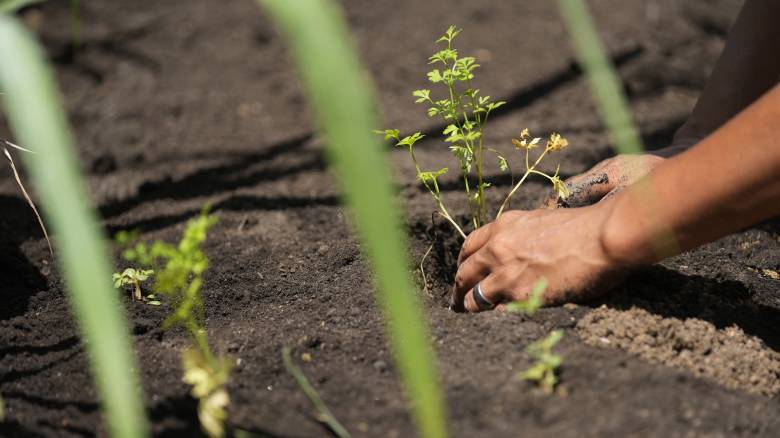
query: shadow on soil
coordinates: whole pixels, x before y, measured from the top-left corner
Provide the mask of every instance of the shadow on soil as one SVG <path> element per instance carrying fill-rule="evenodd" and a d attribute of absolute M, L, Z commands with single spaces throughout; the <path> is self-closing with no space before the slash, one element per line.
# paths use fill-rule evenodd
<path fill-rule="evenodd" d="M 687 275 L 658 265 L 640 269 L 633 273 L 609 295 L 600 300 L 587 304 L 594 305 L 606 304 L 611 307 L 624 310 L 634 307 L 665 317 L 672 317 L 680 319 L 696 318 L 710 322 L 719 329 L 734 325 L 740 327 L 746 334 L 758 337 L 769 347 L 776 351 L 780 351 L 780 332 L 777 321 L 780 321 L 780 310 L 770 307 L 758 304 L 752 300 L 752 293 L 743 283 L 731 280 L 719 281 L 696 275 Z"/>
<path fill-rule="evenodd" d="M 29 238 L 43 238 L 42 233 L 38 227 L 38 222 L 30 208 L 21 198 L 0 195 L 0 251 L 0 300 L 3 304 L 0 308 L 0 320 L 5 320 L 22 314 L 27 310 L 30 297 L 47 286 L 46 280 L 35 265 L 30 262 L 27 257 L 20 249 L 20 245 Z"/>

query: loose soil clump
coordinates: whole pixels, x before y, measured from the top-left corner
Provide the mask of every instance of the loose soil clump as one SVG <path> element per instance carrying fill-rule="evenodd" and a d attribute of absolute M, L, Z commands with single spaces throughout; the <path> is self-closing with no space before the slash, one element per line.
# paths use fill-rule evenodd
<path fill-rule="evenodd" d="M 683 319 L 667 318 L 636 308 L 623 311 L 602 306 L 585 315 L 578 323 L 576 329 L 581 338 L 590 345 L 623 349 L 649 361 L 687 370 L 695 376 L 711 379 L 726 387 L 769 396 L 777 394 L 780 390 L 780 354 L 769 348 L 758 338 L 746 335 L 739 327 L 733 325 L 722 329 L 716 328 L 712 323 L 694 318 Z"/>

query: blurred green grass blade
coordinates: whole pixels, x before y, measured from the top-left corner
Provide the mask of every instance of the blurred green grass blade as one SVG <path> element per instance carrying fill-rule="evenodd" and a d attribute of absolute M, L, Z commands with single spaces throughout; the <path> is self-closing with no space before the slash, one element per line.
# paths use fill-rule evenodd
<path fill-rule="evenodd" d="M 11 13 L 16 11 L 26 6 L 27 6 L 45 1 L 46 0 L 0 0 L 0 13 Z"/>
<path fill-rule="evenodd" d="M 558 0 L 559 9 L 570 34 L 578 59 L 587 77 L 596 104 L 609 132 L 613 143 L 618 152 L 623 154 L 640 153 L 644 151 L 641 139 L 633 121 L 627 99 L 625 95 L 619 78 L 614 67 L 607 56 L 603 45 L 595 27 L 593 19 L 584 0 Z"/>
<path fill-rule="evenodd" d="M 340 438 L 351 438 L 351 435 L 330 410 L 303 372 L 294 362 L 292 358 L 289 346 L 283 346 L 282 353 L 283 363 L 286 369 L 293 377 L 301 389 L 318 411 L 320 417 L 320 421 L 324 421 L 335 435 Z"/>
<path fill-rule="evenodd" d="M 407 270 L 406 239 L 402 231 L 398 205 L 391 188 L 391 173 L 381 142 L 370 131 L 378 126 L 371 86 L 351 44 L 345 20 L 333 1 L 325 0 L 258 0 L 276 21 L 286 36 L 326 141 L 330 160 L 353 215 L 358 234 L 373 268 L 382 306 L 399 371 L 412 404 L 414 416 L 422 436 L 434 438 L 446 436 L 445 412 L 434 355 L 428 341 L 428 329 Z"/>
<path fill-rule="evenodd" d="M 110 282 L 109 255 L 95 215 L 91 209 L 84 183 L 81 179 L 72 137 L 63 112 L 61 100 L 41 49 L 22 25 L 11 16 L 0 14 L 0 86 L 3 107 L 18 143 L 34 150 L 37 154 L 22 154 L 57 243 L 58 259 L 65 278 L 72 306 L 78 320 L 84 343 L 90 358 L 94 378 L 104 407 L 109 430 L 116 437 L 142 437 L 147 435 L 147 425 L 142 408 L 140 386 L 135 372 L 137 368 L 132 351 L 125 315 Z"/>

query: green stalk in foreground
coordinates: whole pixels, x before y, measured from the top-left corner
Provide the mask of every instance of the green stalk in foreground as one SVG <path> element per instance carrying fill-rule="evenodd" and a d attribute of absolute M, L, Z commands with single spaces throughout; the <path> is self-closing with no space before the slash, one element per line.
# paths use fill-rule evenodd
<path fill-rule="evenodd" d="M 422 436 L 434 438 L 446 436 L 445 411 L 433 352 L 428 342 L 428 332 L 415 290 L 407 272 L 406 241 L 398 214 L 398 203 L 392 191 L 390 168 L 379 139 L 374 137 L 371 130 L 377 126 L 375 105 L 368 79 L 350 42 L 345 20 L 332 0 L 259 0 L 286 36 L 326 140 L 330 160 L 346 199 L 351 208 L 356 228 L 374 272 L 378 291 L 397 365 L 412 403 L 414 417 Z"/>
<path fill-rule="evenodd" d="M 639 135 L 632 118 L 627 99 L 615 70 L 607 55 L 596 29 L 591 14 L 583 0 L 558 0 L 559 10 L 570 33 L 572 43 L 575 49 L 579 62 L 587 78 L 596 104 L 603 120 L 609 132 L 615 148 L 619 153 L 628 154 L 635 154 L 642 153 L 644 149 Z"/>
<path fill-rule="evenodd" d="M 591 92 L 617 152 L 623 154 L 641 154 L 644 150 L 641 138 L 632 118 L 628 102 L 615 69 L 608 57 L 595 27 L 592 16 L 583 0 L 558 0 L 559 9 L 568 29 L 580 63 L 589 81 Z M 647 216 L 657 215 L 662 206 L 657 198 L 649 179 L 645 178 L 637 182 L 634 186 L 643 199 L 642 207 Z M 679 252 L 679 244 L 671 228 L 667 227 L 660 231 L 654 243 L 660 258 Z"/>
<path fill-rule="evenodd" d="M 24 7 L 28 6 L 45 1 L 46 0 L 0 0 L 0 13 L 12 13 Z"/>
<path fill-rule="evenodd" d="M 19 143 L 34 150 L 37 154 L 25 154 L 24 159 L 57 242 L 60 266 L 67 284 L 70 301 L 77 318 L 111 434 L 116 437 L 142 437 L 148 435 L 141 399 L 141 393 L 125 315 L 110 282 L 109 256 L 95 214 L 90 208 L 85 186 L 80 176 L 72 138 L 52 75 L 44 60 L 43 53 L 32 37 L 15 18 L 0 13 L 0 86 L 2 103 L 13 131 Z"/>

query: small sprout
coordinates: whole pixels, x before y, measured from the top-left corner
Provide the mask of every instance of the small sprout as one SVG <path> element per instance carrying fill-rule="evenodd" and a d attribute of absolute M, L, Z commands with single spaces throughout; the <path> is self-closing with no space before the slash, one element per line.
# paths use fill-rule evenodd
<path fill-rule="evenodd" d="M 131 268 L 127 268 L 122 273 L 114 273 L 112 277 L 114 282 L 114 287 L 117 289 L 124 286 L 132 286 L 133 290 L 131 297 L 136 301 L 145 301 L 142 292 L 142 282 L 148 280 L 150 276 L 154 275 L 154 270 L 147 270 Z"/>
<path fill-rule="evenodd" d="M 529 297 L 525 300 L 521 300 L 510 303 L 507 306 L 507 310 L 514 312 L 522 312 L 532 317 L 543 304 L 542 298 L 547 285 L 547 280 L 542 277 L 534 286 Z"/>
<path fill-rule="evenodd" d="M 519 379 L 533 381 L 546 393 L 551 395 L 558 381 L 556 371 L 562 363 L 562 357 L 552 352 L 553 347 L 563 338 L 563 330 L 554 330 L 546 337 L 527 346 L 525 350 L 536 362 L 529 368 L 518 375 Z"/>
<path fill-rule="evenodd" d="M 155 293 L 146 296 L 149 305 L 159 305 L 158 295 L 166 296 L 174 309 L 162 325 L 164 329 L 179 325 L 187 332 L 193 345 L 182 352 L 183 380 L 192 386 L 192 396 L 198 399 L 198 416 L 203 430 L 211 437 L 224 437 L 224 422 L 227 416 L 226 408 L 230 401 L 226 388 L 230 372 L 229 360 L 225 357 L 214 353 L 209 345 L 207 334 L 203 323 L 204 305 L 201 289 L 204 281 L 203 276 L 210 263 L 202 248 L 209 229 L 219 220 L 216 216 L 208 214 L 208 208 L 204 208 L 199 216 L 189 221 L 178 245 L 156 240 L 149 248 L 141 242 L 126 250 L 125 255 L 145 265 L 158 266 L 154 288 Z M 141 274 L 153 275 L 152 271 L 146 271 Z"/>

